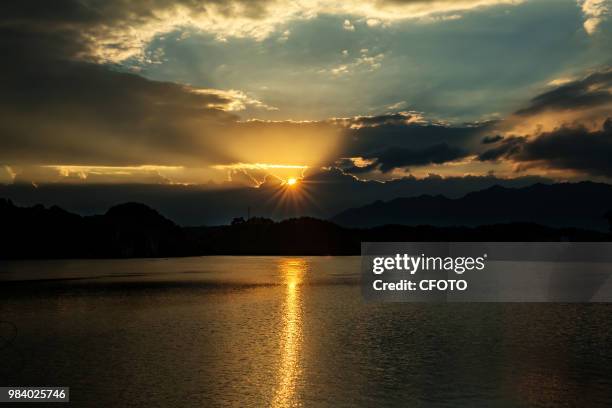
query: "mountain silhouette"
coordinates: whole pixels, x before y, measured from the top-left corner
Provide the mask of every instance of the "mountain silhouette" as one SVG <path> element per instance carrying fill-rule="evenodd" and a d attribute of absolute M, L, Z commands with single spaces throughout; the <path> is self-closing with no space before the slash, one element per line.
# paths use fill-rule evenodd
<path fill-rule="evenodd" d="M 612 237 L 607 233 L 574 228 L 556 228 L 530 223 L 509 223 L 471 227 L 449 227 L 388 225 L 369 228 L 348 228 L 323 220 L 305 217 L 276 222 L 266 218 L 236 219 L 231 225 L 194 227 L 181 227 L 144 204 L 128 203 L 115 206 L 102 215 L 84 216 L 75 215 L 55 206 L 48 208 L 38 205 L 31 207 L 18 207 L 8 200 L 0 199 L 0 222 L 3 227 L 0 237 L 0 259 L 104 258 L 165 257 L 207 255 L 360 255 L 361 242 L 440 241 L 444 242 L 475 241 L 610 241 Z"/>
<path fill-rule="evenodd" d="M 345 227 L 370 227 L 389 224 L 447 226 L 473 226 L 504 223 L 535 223 L 555 227 L 568 227 L 585 228 L 603 231 L 609 227 L 603 216 L 612 206 L 612 185 L 589 182 L 580 183 L 538 184 L 523 188 L 508 188 L 497 186 L 468 194 L 461 198 L 451 199 L 441 196 L 426 195 L 408 198 L 399 198 L 386 202 L 378 201 L 362 207 L 345 210 L 333 217 L 331 221 Z"/>
<path fill-rule="evenodd" d="M 0 258 L 113 258 L 167 256 L 177 256 L 195 253 L 195 247 L 190 235 L 181 228 L 146 205 L 135 203 L 127 203 L 113 207 L 104 215 L 81 217 L 54 206 L 47 209 L 41 205 L 24 208 L 15 206 L 10 200 L 0 199 L 0 224 L 4 227 L 0 239 Z"/>

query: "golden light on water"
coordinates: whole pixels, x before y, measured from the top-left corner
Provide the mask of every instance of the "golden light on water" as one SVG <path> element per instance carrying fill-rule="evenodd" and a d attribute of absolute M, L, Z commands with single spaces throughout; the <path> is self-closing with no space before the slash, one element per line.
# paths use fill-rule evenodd
<path fill-rule="evenodd" d="M 302 340 L 302 318 L 300 286 L 307 268 L 307 261 L 297 258 L 281 259 L 279 265 L 280 274 L 286 290 L 282 319 L 282 327 L 280 334 L 281 353 L 277 376 L 278 380 L 272 406 L 281 407 L 298 406 L 297 393 L 297 387 L 300 374 L 300 352 Z"/>

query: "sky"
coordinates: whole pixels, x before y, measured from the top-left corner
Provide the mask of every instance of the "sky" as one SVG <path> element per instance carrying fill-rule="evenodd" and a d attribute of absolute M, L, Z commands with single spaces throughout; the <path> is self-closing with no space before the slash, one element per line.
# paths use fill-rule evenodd
<path fill-rule="evenodd" d="M 282 188 L 290 177 L 305 185 L 321 181 L 343 183 L 354 196 L 372 197 L 365 192 L 373 183 L 399 185 L 431 184 L 426 188 L 387 191 L 402 195 L 434 190 L 450 196 L 458 190 L 442 188 L 465 181 L 465 190 L 475 178 L 490 184 L 526 180 L 568 181 L 585 180 L 609 182 L 612 174 L 612 2 L 608 0 L 394 0 L 361 1 L 305 0 L 290 1 L 100 0 L 59 0 L 53 3 L 25 0 L 0 3 L 0 50 L 3 56 L 0 84 L 0 183 L 5 192 L 17 185 L 79 187 L 141 185 L 213 190 Z M 61 200 L 70 206 L 70 193 Z"/>

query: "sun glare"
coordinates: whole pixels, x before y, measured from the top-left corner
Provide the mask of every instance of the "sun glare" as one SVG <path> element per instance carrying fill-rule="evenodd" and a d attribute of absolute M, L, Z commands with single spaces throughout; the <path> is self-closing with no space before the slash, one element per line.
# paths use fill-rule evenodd
<path fill-rule="evenodd" d="M 287 178 L 286 184 L 289 186 L 295 186 L 297 183 L 297 179 L 295 178 L 289 178 L 288 180 Z"/>

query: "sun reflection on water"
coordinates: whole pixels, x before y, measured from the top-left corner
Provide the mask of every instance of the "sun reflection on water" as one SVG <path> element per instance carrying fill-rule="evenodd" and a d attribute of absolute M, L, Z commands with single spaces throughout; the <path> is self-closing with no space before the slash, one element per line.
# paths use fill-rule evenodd
<path fill-rule="evenodd" d="M 300 286 L 307 268 L 307 263 L 304 259 L 294 258 L 280 259 L 279 269 L 286 291 L 283 313 L 282 328 L 280 332 L 281 356 L 277 375 L 278 380 L 272 406 L 277 407 L 300 406 L 297 397 L 297 384 L 300 373 L 300 367 L 299 358 L 302 339 L 302 319 Z"/>

